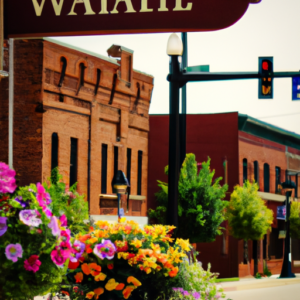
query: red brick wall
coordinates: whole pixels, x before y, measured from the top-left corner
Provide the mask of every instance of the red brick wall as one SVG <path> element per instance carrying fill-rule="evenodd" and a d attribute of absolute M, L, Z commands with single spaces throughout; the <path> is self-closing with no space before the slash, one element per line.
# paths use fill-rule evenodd
<path fill-rule="evenodd" d="M 0 139 L 1 143 L 0 152 L 0 161 L 3 162 L 8 163 L 8 98 L 9 78 L 8 77 L 0 79 Z M 9 52 L 8 45 L 8 40 L 4 41 L 4 49 L 3 53 L 4 57 L 3 64 L 3 69 L 8 72 L 8 50 Z"/>
<path fill-rule="evenodd" d="M 14 128 L 13 141 L 14 145 L 13 156 L 13 165 L 20 179 L 20 185 L 25 185 L 41 181 L 42 177 L 42 124 L 43 114 L 40 112 L 36 112 L 36 108 L 41 101 L 43 61 L 43 44 L 42 40 L 29 41 L 15 40 L 14 53 Z"/>

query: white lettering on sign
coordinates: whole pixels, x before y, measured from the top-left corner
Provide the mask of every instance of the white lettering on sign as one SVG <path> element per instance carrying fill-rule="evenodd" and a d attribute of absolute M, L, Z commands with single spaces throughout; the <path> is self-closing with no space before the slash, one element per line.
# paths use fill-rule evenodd
<path fill-rule="evenodd" d="M 176 0 L 176 5 L 173 11 L 188 11 L 192 10 L 193 3 L 192 5 L 192 3 L 188 3 L 186 8 L 183 8 L 182 5 L 182 0 Z"/>
<path fill-rule="evenodd" d="M 152 8 L 148 8 L 148 0 L 141 0 L 141 8 L 140 12 L 152 12 L 153 10 Z"/>
<path fill-rule="evenodd" d="M 85 15 L 94 15 L 95 13 L 92 8 L 91 4 L 91 0 L 73 0 L 73 4 L 70 13 L 67 15 L 78 15 L 74 10 L 77 4 L 84 4 L 86 10 Z M 138 12 L 134 8 L 131 0 L 115 0 L 115 4 L 113 10 L 109 13 L 113 14 L 117 14 L 120 12 L 117 10 L 119 3 L 124 2 L 127 9 L 124 13 L 134 13 Z M 182 0 L 176 0 L 175 9 L 174 7 L 173 11 L 191 11 L 193 6 L 193 2 L 189 2 L 185 8 L 182 5 Z M 65 0 L 51 0 L 54 11 L 56 16 L 60 16 L 61 14 L 62 8 Z M 41 16 L 43 11 L 44 5 L 46 0 L 42 0 L 39 5 L 38 0 L 32 0 L 33 5 L 36 15 L 37 16 Z M 154 12 L 154 8 L 148 8 L 149 0 L 141 0 L 141 8 L 139 12 Z M 108 2 L 113 0 L 101 0 L 101 10 L 98 14 L 109 14 L 107 7 Z M 159 12 L 164 12 L 169 10 L 166 5 L 167 5 L 167 0 L 160 0 L 160 5 L 158 9 Z"/>
<path fill-rule="evenodd" d="M 116 0 L 116 2 L 114 8 L 111 12 L 111 14 L 115 14 L 119 13 L 117 9 L 118 4 L 121 2 L 125 2 L 127 9 L 125 12 L 126 13 L 134 13 L 136 12 L 133 7 L 131 0 Z"/>
<path fill-rule="evenodd" d="M 69 14 L 67 15 L 76 15 L 78 14 L 74 12 L 74 9 L 77 4 L 81 4 L 83 3 L 85 7 L 86 10 L 85 15 L 94 15 L 95 13 L 92 9 L 91 7 L 90 0 L 74 0 L 73 5 Z"/>

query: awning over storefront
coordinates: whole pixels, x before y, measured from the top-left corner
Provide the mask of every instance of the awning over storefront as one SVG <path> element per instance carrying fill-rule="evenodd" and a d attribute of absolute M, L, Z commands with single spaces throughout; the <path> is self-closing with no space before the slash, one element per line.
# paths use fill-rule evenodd
<path fill-rule="evenodd" d="M 280 195 L 271 193 L 262 192 L 258 192 L 259 196 L 264 200 L 267 201 L 284 202 L 286 198 L 284 195 Z"/>

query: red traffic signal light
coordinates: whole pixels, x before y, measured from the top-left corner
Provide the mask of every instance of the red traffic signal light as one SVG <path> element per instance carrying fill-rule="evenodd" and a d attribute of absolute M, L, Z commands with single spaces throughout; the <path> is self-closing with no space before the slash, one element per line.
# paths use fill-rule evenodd
<path fill-rule="evenodd" d="M 258 98 L 261 99 L 272 99 L 273 97 L 273 57 L 260 57 L 259 60 L 259 75 L 260 73 L 261 77 L 259 80 L 259 93 Z"/>

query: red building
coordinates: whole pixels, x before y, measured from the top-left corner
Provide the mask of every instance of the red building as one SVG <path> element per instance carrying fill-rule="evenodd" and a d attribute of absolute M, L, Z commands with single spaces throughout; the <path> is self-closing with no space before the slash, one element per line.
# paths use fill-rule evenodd
<path fill-rule="evenodd" d="M 270 265 L 282 257 L 283 241 L 278 239 L 279 232 L 284 226 L 284 221 L 276 221 L 277 206 L 282 205 L 285 198 L 278 184 L 284 181 L 288 176 L 299 185 L 297 172 L 300 172 L 300 135 L 293 133 L 260 121 L 249 116 L 234 112 L 232 113 L 193 115 L 187 115 L 187 153 L 194 153 L 198 162 L 206 161 L 209 156 L 211 160 L 211 168 L 216 170 L 215 177 L 223 177 L 222 183 L 228 183 L 229 187 L 227 197 L 229 199 L 234 186 L 238 184 L 242 184 L 245 179 L 258 182 L 260 189 L 260 195 L 267 203 L 268 207 L 274 211 L 274 218 L 273 229 L 260 244 L 260 256 L 270 261 Z M 148 208 L 154 208 L 156 204 L 154 194 L 158 191 L 157 180 L 167 181 L 167 177 L 164 173 L 164 168 L 168 163 L 168 128 L 169 120 L 168 115 L 151 115 L 150 120 L 149 148 L 148 199 Z M 212 270 L 219 272 L 221 277 L 234 277 L 239 275 L 239 265 L 243 260 L 243 241 L 237 241 L 226 233 L 222 236 L 218 236 L 215 242 L 198 244 L 197 249 L 200 253 L 198 258 L 206 266 L 208 262 L 212 263 Z M 250 253 L 250 259 L 252 256 L 252 243 L 249 243 Z M 298 195 L 296 190 L 293 196 L 296 201 Z"/>

